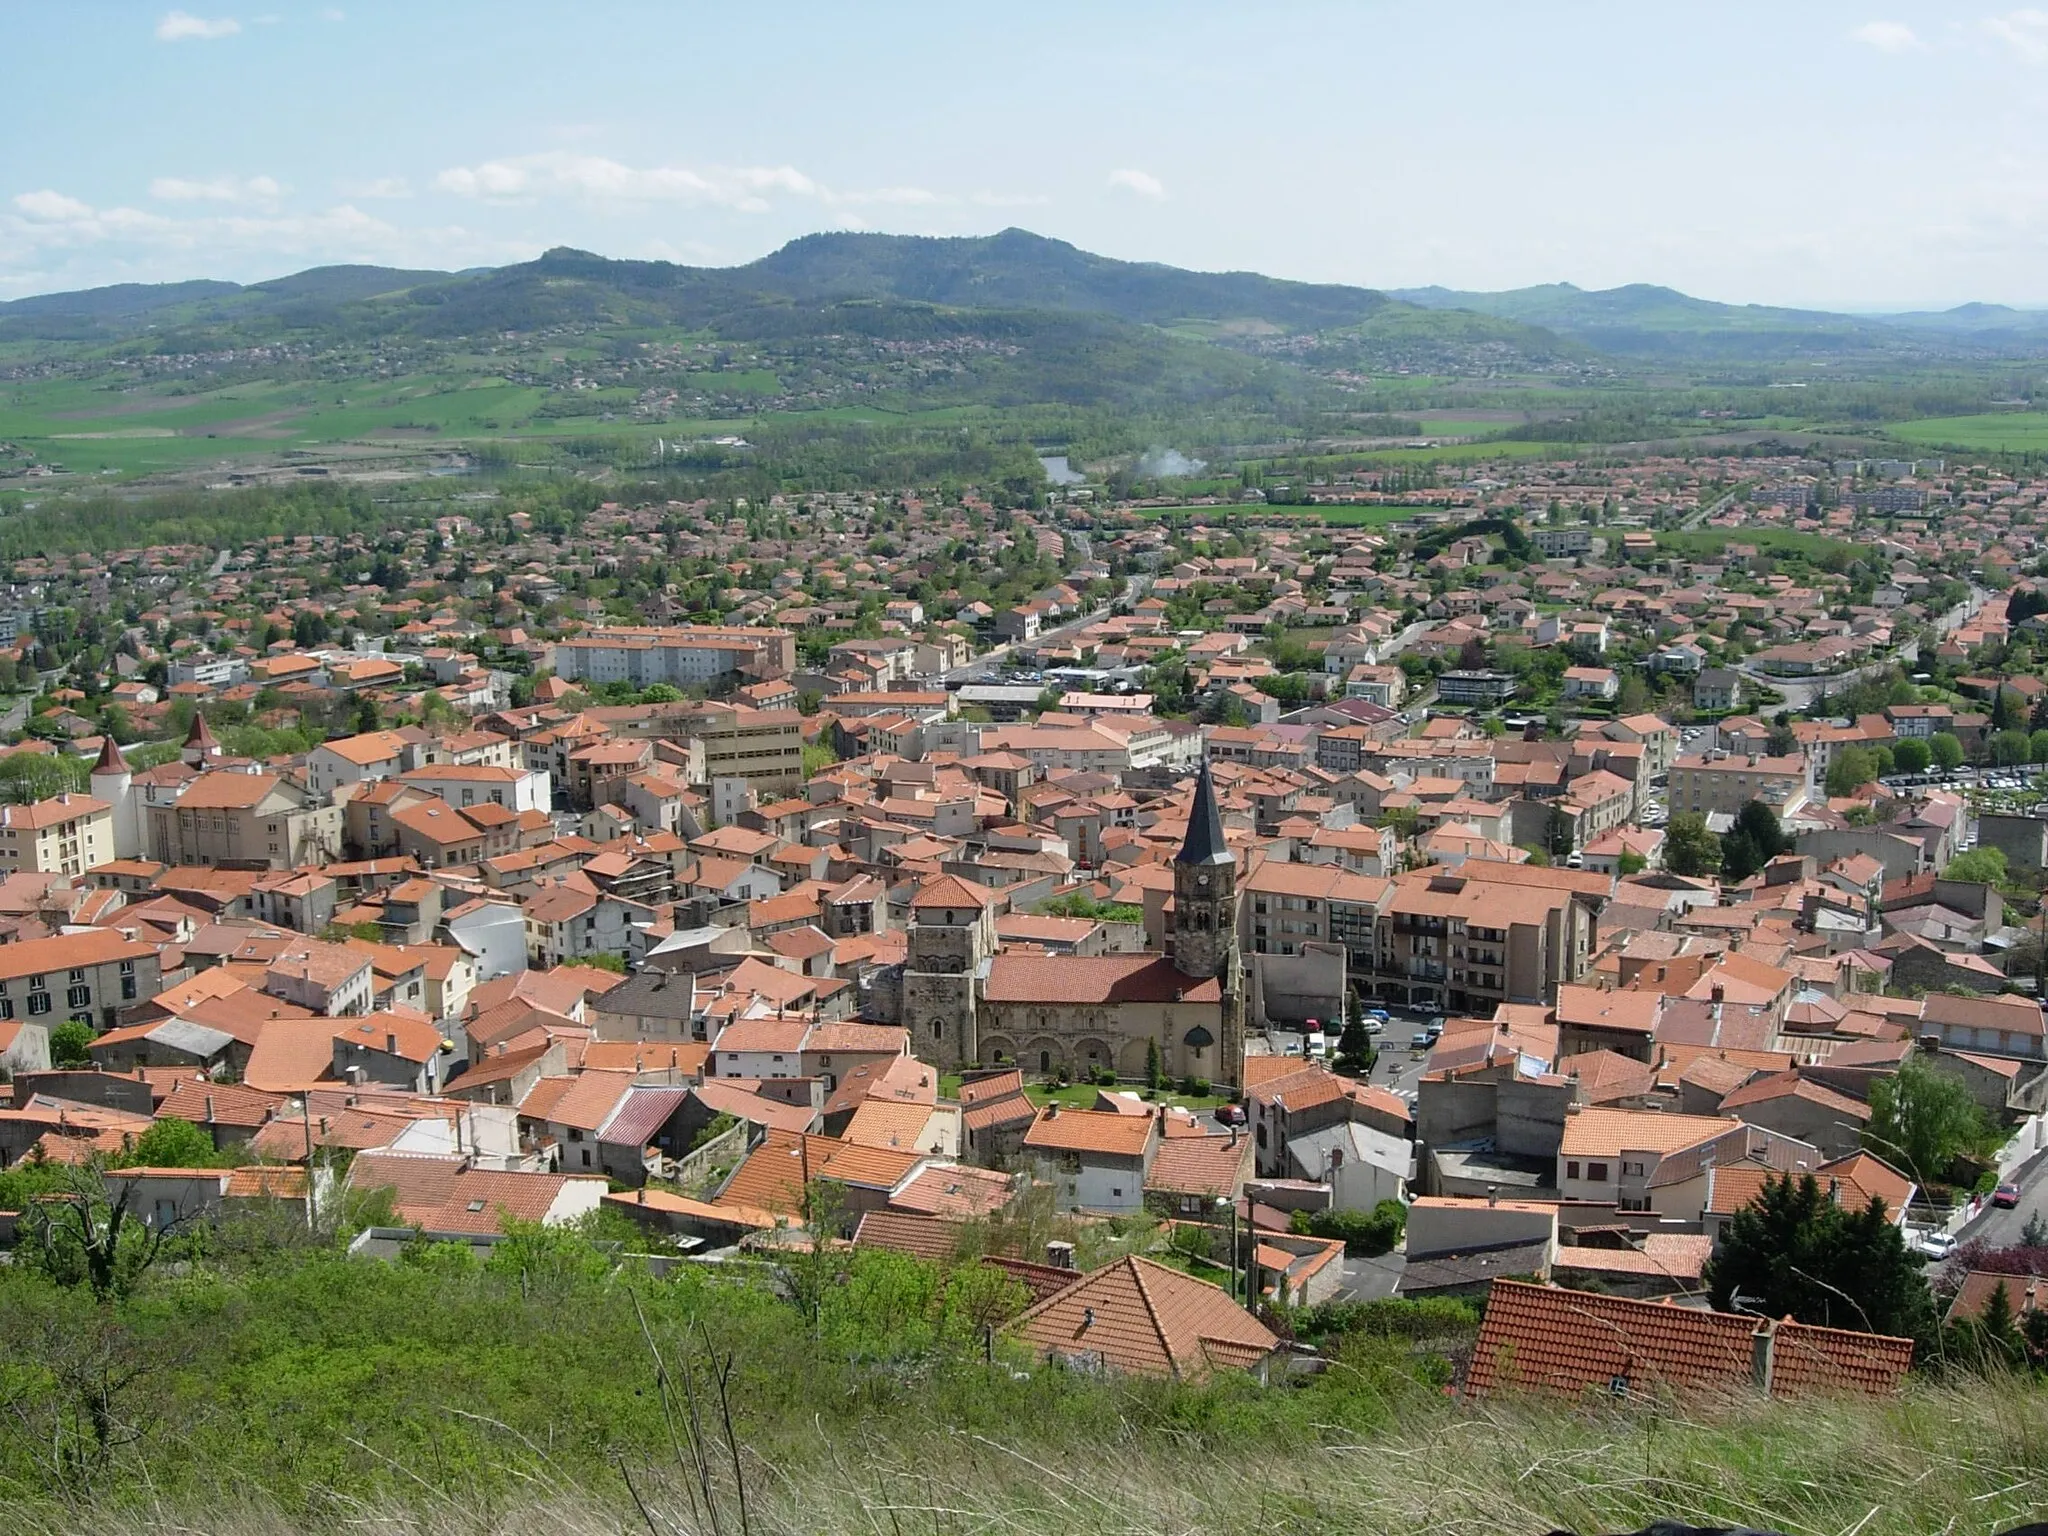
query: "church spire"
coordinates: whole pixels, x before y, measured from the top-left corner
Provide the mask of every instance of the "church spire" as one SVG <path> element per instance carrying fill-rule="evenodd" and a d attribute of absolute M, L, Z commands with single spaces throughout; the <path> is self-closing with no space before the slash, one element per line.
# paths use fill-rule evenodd
<path fill-rule="evenodd" d="M 1196 865 L 1229 864 L 1234 859 L 1227 845 L 1209 765 L 1205 760 L 1199 770 L 1184 843 L 1174 860 L 1175 864 Z"/>

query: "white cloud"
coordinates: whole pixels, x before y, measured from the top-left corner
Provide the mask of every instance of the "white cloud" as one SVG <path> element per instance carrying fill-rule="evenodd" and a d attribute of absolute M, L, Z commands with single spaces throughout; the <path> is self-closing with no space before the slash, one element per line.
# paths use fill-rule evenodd
<path fill-rule="evenodd" d="M 171 10 L 159 21 L 154 32 L 157 40 L 164 42 L 176 42 L 190 40 L 216 40 L 241 32 L 241 23 L 232 17 L 206 18 L 198 17 L 181 10 Z"/>
<path fill-rule="evenodd" d="M 161 201 L 184 202 L 222 202 L 229 203 L 273 201 L 281 195 L 283 187 L 269 175 L 243 179 L 230 176 L 224 176 L 205 181 L 171 177 L 157 177 L 149 185 L 150 197 Z"/>
<path fill-rule="evenodd" d="M 1849 35 L 1853 40 L 1885 53 L 1902 54 L 1914 51 L 1922 47 L 1921 41 L 1910 26 L 1901 22 L 1885 20 L 1874 20 L 1853 29 Z"/>
<path fill-rule="evenodd" d="M 678 203 L 688 206 L 712 206 L 750 213 L 767 212 L 774 197 L 799 198 L 834 208 L 863 205 L 919 206 L 943 203 L 949 200 L 925 188 L 898 186 L 846 191 L 830 188 L 791 166 L 694 168 L 675 166 L 635 167 L 601 156 L 552 151 L 448 168 L 435 177 L 436 188 L 461 197 L 497 201 L 530 201 L 548 197 L 574 197 L 602 204 Z"/>
<path fill-rule="evenodd" d="M 29 218 L 45 222 L 74 222 L 91 218 L 93 211 L 90 206 L 76 199 L 47 189 L 14 196 L 13 205 Z"/>
<path fill-rule="evenodd" d="M 2048 62 L 2048 11 L 2031 8 L 2022 8 L 1984 19 L 1983 25 L 1986 30 L 2009 46 L 2027 62 L 2036 64 Z"/>
<path fill-rule="evenodd" d="M 346 196 L 369 199 L 402 199 L 411 197 L 413 192 L 409 181 L 403 177 L 382 177 L 363 182 L 353 182 L 342 185 L 341 190 Z"/>
<path fill-rule="evenodd" d="M 1110 188 L 1125 190 L 1147 200 L 1164 202 L 1168 194 L 1162 182 L 1156 177 L 1142 170 L 1125 168 L 1114 170 L 1107 177 L 1107 184 Z"/>

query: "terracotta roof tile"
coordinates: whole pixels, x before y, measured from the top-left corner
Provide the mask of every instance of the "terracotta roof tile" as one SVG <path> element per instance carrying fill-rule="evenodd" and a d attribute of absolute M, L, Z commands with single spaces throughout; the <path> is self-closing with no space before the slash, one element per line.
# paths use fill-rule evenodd
<path fill-rule="evenodd" d="M 1516 1389 L 1578 1395 L 1589 1390 L 1631 1394 L 1673 1391 L 1681 1394 L 1751 1390 L 1755 1385 L 1755 1343 L 1760 1324 L 1756 1318 L 1501 1280 L 1491 1286 L 1486 1312 L 1464 1386 L 1469 1395 Z M 1774 1325 L 1771 1380 L 1773 1394 L 1817 1390 L 1895 1393 L 1911 1364 L 1912 1341 L 1781 1322 Z"/>

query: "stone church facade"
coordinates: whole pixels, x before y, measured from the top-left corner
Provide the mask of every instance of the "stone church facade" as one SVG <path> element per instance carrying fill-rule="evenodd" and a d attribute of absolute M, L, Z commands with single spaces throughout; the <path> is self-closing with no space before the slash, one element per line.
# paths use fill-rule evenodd
<path fill-rule="evenodd" d="M 1175 860 L 1167 952 L 1093 956 L 997 955 L 993 908 L 984 892 L 953 876 L 936 877 L 919 890 L 911 906 L 906 962 L 898 975 L 901 1022 L 909 1029 L 915 1054 L 950 1070 L 1013 1064 L 1028 1074 L 1051 1074 L 1063 1068 L 1077 1078 L 1107 1068 L 1126 1080 L 1143 1079 L 1154 1045 L 1164 1073 L 1238 1087 L 1242 1078 L 1244 989 L 1237 926 L 1236 860 L 1225 844 L 1214 788 L 1205 767 L 1198 780 L 1187 837 Z"/>

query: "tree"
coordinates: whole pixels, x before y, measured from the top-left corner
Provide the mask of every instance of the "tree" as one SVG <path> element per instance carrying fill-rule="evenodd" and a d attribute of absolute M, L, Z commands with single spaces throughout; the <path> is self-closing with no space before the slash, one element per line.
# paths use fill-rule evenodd
<path fill-rule="evenodd" d="M 1831 797 L 1848 797 L 1877 777 L 1877 765 L 1873 754 L 1866 749 L 1858 747 L 1850 747 L 1837 752 L 1830 763 L 1825 782 L 1826 793 Z"/>
<path fill-rule="evenodd" d="M 1993 735 L 1989 745 L 1991 762 L 1997 766 L 2015 766 L 2028 761 L 2031 748 L 2031 740 L 2026 732 L 2018 729 L 2000 730 Z"/>
<path fill-rule="evenodd" d="M 1147 1044 L 1145 1068 L 1145 1078 L 1148 1088 L 1155 1094 L 1165 1086 L 1165 1076 L 1158 1044 L 1156 1039 L 1148 1039 Z"/>
<path fill-rule="evenodd" d="M 1730 881 L 1746 880 L 1770 860 L 1789 850 L 1791 841 L 1784 835 L 1777 813 L 1761 801 L 1750 800 L 1738 814 L 1735 825 L 1722 841 L 1722 877 Z"/>
<path fill-rule="evenodd" d="M 159 1119 L 137 1136 L 127 1152 L 118 1159 L 117 1166 L 138 1167 L 205 1168 L 224 1166 L 228 1160 L 219 1152 L 209 1134 L 194 1123 L 172 1116 Z"/>
<path fill-rule="evenodd" d="M 2030 744 L 2028 761 L 2037 764 L 2048 763 L 2048 729 L 2037 729 L 2031 733 L 2029 740 Z"/>
<path fill-rule="evenodd" d="M 2002 885 L 2007 877 L 2008 867 L 2003 851 L 1994 847 L 1979 847 L 1962 854 L 1951 860 L 1942 873 L 1942 878 L 1962 882 Z"/>
<path fill-rule="evenodd" d="M 1899 741 L 1893 749 L 1895 764 L 1900 772 L 1914 774 L 1924 773 L 1933 759 L 1932 750 L 1926 741 L 1909 737 Z"/>
<path fill-rule="evenodd" d="M 1784 756 L 1793 754 L 1801 750 L 1797 734 L 1786 724 L 1777 724 L 1767 734 L 1767 752 L 1773 756 Z"/>
<path fill-rule="evenodd" d="M 92 1064 L 89 1047 L 96 1036 L 91 1026 L 77 1020 L 66 1020 L 50 1030 L 50 1049 L 52 1065 L 57 1068 L 89 1068 Z"/>
<path fill-rule="evenodd" d="M 1668 826 L 1664 850 L 1664 864 L 1673 873 L 1689 877 L 1703 877 L 1715 874 L 1721 868 L 1722 852 L 1719 839 L 1707 827 L 1704 817 L 1696 812 L 1683 812 L 1672 817 Z"/>
<path fill-rule="evenodd" d="M 1349 1019 L 1339 1040 L 1334 1064 L 1339 1072 L 1361 1075 L 1370 1072 L 1375 1053 L 1371 1036 L 1367 1029 L 1362 1014 Z"/>
<path fill-rule="evenodd" d="M 60 1189 L 43 1194 L 24 1215 L 22 1245 L 29 1259 L 61 1286 L 89 1286 L 95 1300 L 104 1303 L 128 1295 L 158 1258 L 165 1243 L 183 1230 L 188 1218 L 178 1211 L 151 1221 L 129 1207 L 141 1185 L 134 1179 L 106 1180 L 96 1165 L 73 1169 Z"/>
<path fill-rule="evenodd" d="M 2001 684 L 1995 691 L 1989 718 L 1990 727 L 1995 733 L 2008 730 L 2023 723 L 2023 713 L 2018 697 Z"/>
<path fill-rule="evenodd" d="M 1947 1182 L 1957 1159 L 1984 1152 L 1997 1144 L 1997 1129 L 1961 1081 L 1909 1057 L 1892 1076 L 1873 1081 L 1869 1099 L 1871 1116 L 1863 1136 L 1865 1147 L 1899 1167 L 1924 1186 Z"/>
<path fill-rule="evenodd" d="M 1920 1262 L 1877 1198 L 1856 1212 L 1835 1204 L 1811 1173 L 1795 1178 L 1791 1173 L 1765 1181 L 1757 1197 L 1734 1214 L 1705 1273 L 1714 1309 L 1774 1318 L 1787 1316 L 1809 1324 L 1917 1338 L 1928 1337 L 1934 1325 L 1930 1294 L 1920 1274 Z"/>
<path fill-rule="evenodd" d="M 1937 732 L 1928 741 L 1935 762 L 1945 771 L 1952 771 L 1963 764 L 1965 754 L 1959 738 L 1949 732 Z"/>
<path fill-rule="evenodd" d="M 1624 877 L 1640 874 L 1647 866 L 1647 860 L 1643 855 L 1631 849 L 1625 849 L 1618 859 L 1619 873 Z"/>

